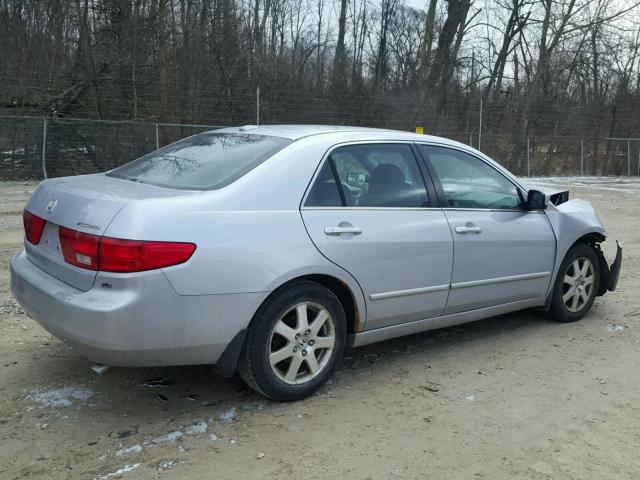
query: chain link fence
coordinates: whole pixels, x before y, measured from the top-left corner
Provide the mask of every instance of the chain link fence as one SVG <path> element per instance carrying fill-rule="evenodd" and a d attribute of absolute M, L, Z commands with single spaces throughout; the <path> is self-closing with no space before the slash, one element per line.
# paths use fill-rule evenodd
<path fill-rule="evenodd" d="M 99 121 L 92 120 L 24 117 L 0 117 L 0 179 L 5 180 L 37 179 L 102 172 L 107 171 L 179 139 L 204 131 L 221 128 L 217 126 L 133 122 Z"/>
<path fill-rule="evenodd" d="M 111 169 L 179 139 L 204 131 L 222 127 L 217 126 L 93 120 L 25 117 L 0 117 L 0 180 L 18 180 L 95 173 Z M 451 132 L 426 132 L 455 140 L 479 149 L 519 176 L 564 176 L 585 175 L 610 176 L 617 175 L 640 176 L 640 138 L 524 137 L 510 134 L 487 134 Z"/>
<path fill-rule="evenodd" d="M 432 134 L 452 139 L 479 149 L 518 176 L 640 176 L 640 138 L 616 138 L 567 136 L 559 137 L 524 137 L 507 134 L 484 134 L 479 138 L 478 133 L 437 133 Z"/>

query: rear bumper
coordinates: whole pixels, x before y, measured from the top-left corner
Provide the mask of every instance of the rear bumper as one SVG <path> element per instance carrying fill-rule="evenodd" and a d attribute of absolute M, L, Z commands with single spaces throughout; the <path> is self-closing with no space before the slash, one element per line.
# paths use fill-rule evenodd
<path fill-rule="evenodd" d="M 79 353 L 93 361 L 114 366 L 133 367 L 199 364 L 213 364 L 218 361 L 228 345 L 248 324 L 268 292 L 233 294 L 186 296 L 177 295 L 161 271 L 146 272 L 142 275 L 122 276 L 109 288 L 103 288 L 99 273 L 93 289 L 84 292 L 62 282 L 31 263 L 23 251 L 11 259 L 11 288 L 14 296 L 27 313 L 51 333 L 76 349 Z"/>

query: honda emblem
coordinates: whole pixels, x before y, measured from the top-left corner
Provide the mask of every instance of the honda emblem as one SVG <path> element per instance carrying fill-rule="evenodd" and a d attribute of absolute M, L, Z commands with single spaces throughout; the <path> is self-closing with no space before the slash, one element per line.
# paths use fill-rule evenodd
<path fill-rule="evenodd" d="M 51 213 L 55 208 L 58 202 L 57 200 L 53 199 L 48 202 L 46 209 L 46 213 Z"/>

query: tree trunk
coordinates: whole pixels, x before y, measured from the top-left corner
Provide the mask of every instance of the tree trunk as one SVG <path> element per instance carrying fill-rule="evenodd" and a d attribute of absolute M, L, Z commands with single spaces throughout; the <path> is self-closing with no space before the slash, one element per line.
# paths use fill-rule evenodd
<path fill-rule="evenodd" d="M 335 92 L 340 91 L 344 85 L 345 75 L 344 68 L 345 58 L 345 39 L 346 17 L 348 3 L 347 0 L 341 0 L 341 4 L 338 25 L 338 35 L 334 58 L 332 81 L 332 87 Z"/>
<path fill-rule="evenodd" d="M 167 119 L 168 111 L 167 71 L 167 63 L 166 52 L 167 48 L 166 41 L 166 28 L 167 0 L 158 0 L 158 31 L 159 53 L 159 91 L 160 97 L 159 120 L 163 121 Z"/>
<path fill-rule="evenodd" d="M 421 58 L 422 60 L 421 67 L 422 77 L 426 76 L 430 66 L 434 35 L 434 28 L 437 0 L 430 0 L 427 14 L 425 22 L 425 27 L 424 40 L 422 44 L 422 51 Z"/>
<path fill-rule="evenodd" d="M 387 75 L 387 41 L 389 26 L 395 10 L 397 0 L 382 0 L 380 31 L 380 37 L 376 59 L 374 74 L 374 85 L 376 90 L 382 89 Z"/>
<path fill-rule="evenodd" d="M 441 31 L 433 64 L 430 69 L 427 83 L 430 88 L 438 93 L 440 108 L 442 100 L 445 98 L 450 79 L 450 74 L 453 70 L 453 66 L 456 60 L 453 56 L 452 46 L 461 26 L 464 27 L 471 0 L 446 0 L 448 5 L 448 10 L 447 17 Z"/>

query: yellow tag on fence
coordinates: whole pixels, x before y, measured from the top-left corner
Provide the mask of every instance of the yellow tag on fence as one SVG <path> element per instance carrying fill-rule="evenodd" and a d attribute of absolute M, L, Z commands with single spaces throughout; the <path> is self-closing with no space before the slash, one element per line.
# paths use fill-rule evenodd
<path fill-rule="evenodd" d="M 424 127 L 418 126 L 416 127 L 415 128 L 415 132 L 418 134 L 424 134 Z"/>

